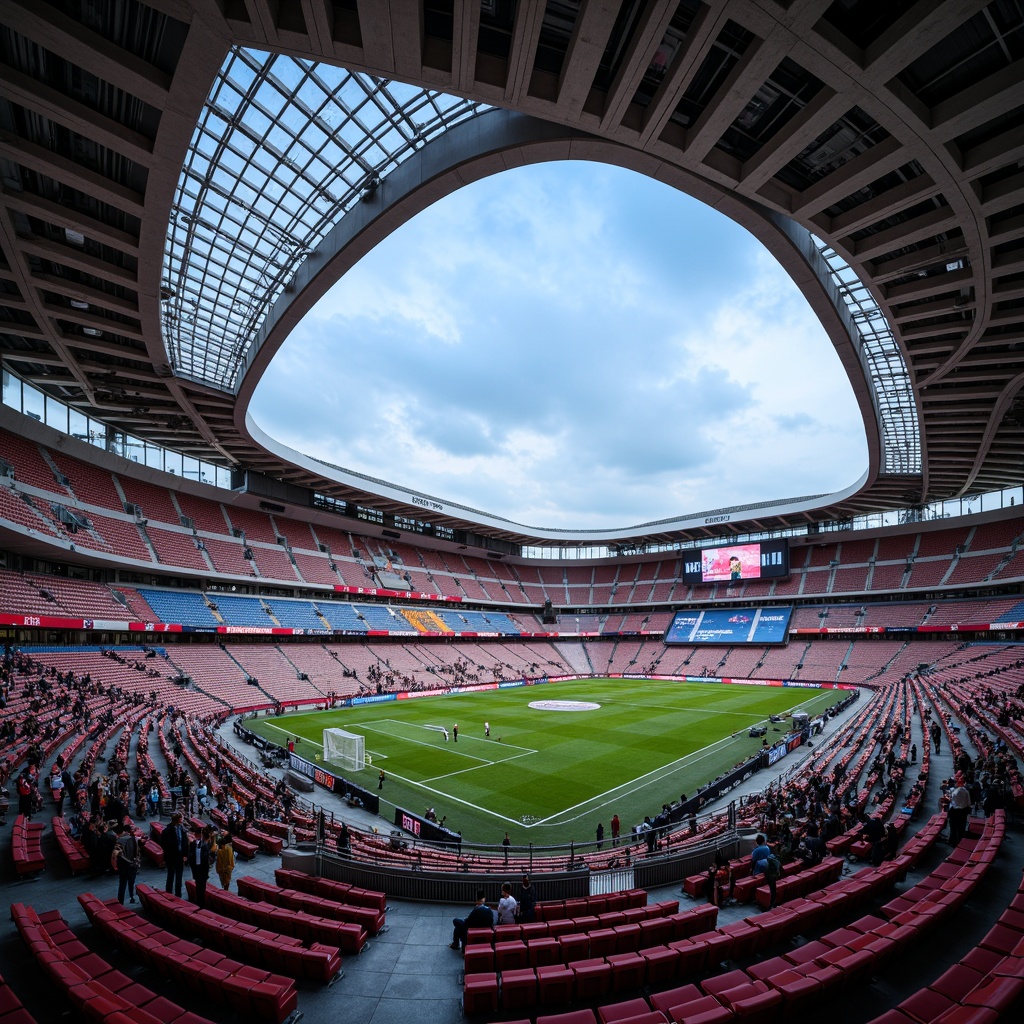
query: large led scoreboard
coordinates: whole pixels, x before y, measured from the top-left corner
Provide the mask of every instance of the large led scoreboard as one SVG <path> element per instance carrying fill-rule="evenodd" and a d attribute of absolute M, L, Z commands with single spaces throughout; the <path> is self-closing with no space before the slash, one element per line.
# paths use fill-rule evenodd
<path fill-rule="evenodd" d="M 784 578 L 789 575 L 789 545 L 786 539 L 781 538 L 744 544 L 696 549 L 682 552 L 682 581 L 693 584 L 724 582 L 728 584 L 749 580 Z"/>
<path fill-rule="evenodd" d="M 786 644 L 788 640 L 788 628 L 793 609 L 785 607 L 742 608 L 725 608 L 677 611 L 664 636 L 664 644 L 707 644 L 728 645 L 751 644 Z"/>

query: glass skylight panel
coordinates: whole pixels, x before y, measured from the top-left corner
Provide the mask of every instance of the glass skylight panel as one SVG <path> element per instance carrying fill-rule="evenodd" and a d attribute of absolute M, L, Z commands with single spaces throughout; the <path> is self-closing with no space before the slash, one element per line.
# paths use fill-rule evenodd
<path fill-rule="evenodd" d="M 883 468 L 886 473 L 919 474 L 922 468 L 919 424 L 912 386 L 906 365 L 887 320 L 868 289 L 841 256 L 819 239 L 813 239 L 852 318 L 859 335 L 859 353 L 871 383 L 883 441 Z"/>
<path fill-rule="evenodd" d="M 228 54 L 201 115 L 178 184 L 165 248 L 163 333 L 169 359 L 177 371 L 229 390 L 275 298 L 328 232 L 358 200 L 368 176 L 384 176 L 445 129 L 488 108 L 481 104 L 399 83 L 385 82 L 328 65 L 236 47 Z"/>

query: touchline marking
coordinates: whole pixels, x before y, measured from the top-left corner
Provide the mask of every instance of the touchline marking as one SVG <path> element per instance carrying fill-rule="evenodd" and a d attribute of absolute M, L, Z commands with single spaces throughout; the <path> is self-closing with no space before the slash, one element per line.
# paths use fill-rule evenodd
<path fill-rule="evenodd" d="M 712 744 L 642 775 L 611 789 L 572 806 L 565 808 L 555 814 L 522 827 L 530 828 L 551 823 L 568 824 L 584 816 L 585 812 L 562 820 L 562 816 L 583 808 L 595 810 L 605 807 L 613 801 L 609 798 L 623 790 L 635 790 L 646 780 L 650 780 L 659 776 L 667 777 L 688 763 L 696 763 L 710 756 L 712 751 L 719 746 L 732 741 L 733 737 L 725 737 Z"/>

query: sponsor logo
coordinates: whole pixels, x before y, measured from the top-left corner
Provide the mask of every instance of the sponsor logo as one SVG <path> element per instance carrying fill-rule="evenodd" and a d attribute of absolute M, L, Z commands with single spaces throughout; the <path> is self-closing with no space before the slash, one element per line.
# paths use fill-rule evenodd
<path fill-rule="evenodd" d="M 440 512 L 444 510 L 444 505 L 438 502 L 429 500 L 416 495 L 409 495 L 411 502 L 420 506 Z"/>
<path fill-rule="evenodd" d="M 707 525 L 725 522 L 729 521 L 731 517 L 730 515 L 718 515 L 720 516 L 705 517 L 704 523 Z"/>

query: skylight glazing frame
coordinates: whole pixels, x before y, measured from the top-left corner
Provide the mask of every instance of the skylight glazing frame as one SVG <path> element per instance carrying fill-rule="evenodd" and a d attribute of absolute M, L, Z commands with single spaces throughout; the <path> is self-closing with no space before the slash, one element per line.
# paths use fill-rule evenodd
<path fill-rule="evenodd" d="M 380 179 L 449 127 L 489 109 L 488 105 L 327 65 L 235 46 L 224 61 L 198 121 L 178 183 L 164 253 L 162 323 L 164 345 L 175 374 L 230 391 L 275 299 L 328 233 L 357 201 L 372 178 Z"/>
<path fill-rule="evenodd" d="M 849 313 L 858 332 L 858 352 L 867 371 L 882 434 L 883 450 L 883 472 L 890 474 L 920 474 L 922 470 L 920 428 L 912 384 L 907 366 L 888 322 L 870 292 L 843 258 L 828 244 L 813 236 L 814 242 Z"/>

